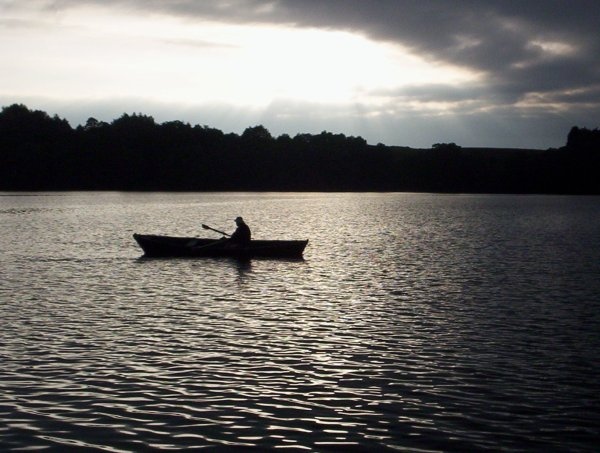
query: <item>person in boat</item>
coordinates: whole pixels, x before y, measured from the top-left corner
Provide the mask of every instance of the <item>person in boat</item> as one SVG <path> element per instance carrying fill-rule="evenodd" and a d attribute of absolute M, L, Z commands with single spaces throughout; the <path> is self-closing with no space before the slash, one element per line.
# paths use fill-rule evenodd
<path fill-rule="evenodd" d="M 237 217 L 235 220 L 237 227 L 233 234 L 231 236 L 228 242 L 233 245 L 241 247 L 244 247 L 250 244 L 251 238 L 251 233 L 250 229 L 243 219 L 242 217 Z"/>

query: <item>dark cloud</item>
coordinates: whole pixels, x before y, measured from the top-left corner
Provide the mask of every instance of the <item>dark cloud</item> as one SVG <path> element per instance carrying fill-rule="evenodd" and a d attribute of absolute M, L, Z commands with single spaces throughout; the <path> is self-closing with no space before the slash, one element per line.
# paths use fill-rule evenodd
<path fill-rule="evenodd" d="M 454 64 L 485 74 L 496 91 L 505 89 L 517 99 L 528 92 L 562 90 L 569 87 L 582 87 L 596 82 L 600 77 L 600 1 L 578 1 L 528 0 L 524 2 L 505 1 L 457 0 L 451 2 L 419 0 L 415 1 L 329 1 L 325 2 L 310 0 L 301 2 L 280 2 L 290 10 L 289 15 L 302 24 L 361 31 L 373 38 L 399 43 L 432 60 Z"/>
<path fill-rule="evenodd" d="M 227 0 L 211 1 L 177 0 L 57 0 L 45 2 L 47 6 L 57 10 L 86 2 L 106 6 L 119 6 L 150 13 L 169 14 L 192 20 L 202 19 L 236 23 L 268 23 L 358 32 L 375 39 L 399 44 L 433 61 L 454 64 L 486 75 L 492 89 L 499 91 L 497 97 L 518 100 L 531 91 L 551 92 L 586 87 L 600 79 L 600 3 L 596 0 L 533 0 L 521 1 L 499 0 L 370 0 Z"/>
<path fill-rule="evenodd" d="M 460 85 L 461 86 L 441 84 L 429 84 L 425 85 L 411 85 L 405 86 L 395 89 L 383 89 L 371 91 L 369 95 L 382 98 L 424 102 L 458 102 L 471 101 L 488 100 L 491 94 L 485 86 L 476 86 L 472 85 L 468 86 Z"/>
<path fill-rule="evenodd" d="M 600 104 L 600 84 L 598 85 L 582 89 L 553 94 L 548 100 L 550 102 L 574 104 L 582 104 L 586 105 L 595 104 Z"/>

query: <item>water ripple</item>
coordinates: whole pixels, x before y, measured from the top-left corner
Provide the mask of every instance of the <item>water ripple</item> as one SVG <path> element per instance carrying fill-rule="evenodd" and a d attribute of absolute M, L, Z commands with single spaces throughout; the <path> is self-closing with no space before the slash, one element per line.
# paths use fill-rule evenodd
<path fill-rule="evenodd" d="M 141 260 L 126 230 L 137 222 L 178 218 L 184 225 L 180 203 L 195 203 L 191 195 L 159 195 L 160 203 L 148 203 L 149 194 L 117 201 L 112 194 L 88 204 L 61 197 L 56 208 L 28 196 L 26 207 L 2 206 L 0 217 L 3 274 L 0 283 L 0 447 L 6 450 L 25 449 L 131 451 L 217 447 L 267 450 L 285 448 L 314 451 L 525 451 L 594 451 L 598 436 L 600 323 L 598 312 L 600 225 L 589 221 L 598 210 L 594 202 L 564 206 L 559 198 L 547 208 L 547 199 L 437 197 L 395 194 L 380 195 L 306 194 L 253 197 L 236 195 L 264 218 L 263 229 L 277 235 L 282 211 L 300 236 L 312 238 L 305 262 L 202 260 Z M 225 195 L 212 194 L 202 204 L 208 222 L 221 213 Z M 28 240 L 44 228 L 56 241 Z M 69 243 L 69 233 L 87 229 L 90 233 Z M 15 227 L 25 218 L 33 229 Z M 565 208 L 573 221 L 565 221 Z"/>

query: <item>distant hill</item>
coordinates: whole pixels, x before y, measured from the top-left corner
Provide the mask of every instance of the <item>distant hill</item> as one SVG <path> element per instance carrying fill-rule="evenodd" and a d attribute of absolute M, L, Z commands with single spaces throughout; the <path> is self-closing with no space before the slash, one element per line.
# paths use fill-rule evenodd
<path fill-rule="evenodd" d="M 66 120 L 16 104 L 3 108 L 0 114 L 0 190 L 163 190 L 194 191 L 217 190 L 280 191 L 416 191 L 427 192 L 600 194 L 600 131 L 572 127 L 563 148 L 543 150 L 531 149 L 463 148 L 453 143 L 436 143 L 429 150 L 398 146 L 370 145 L 362 138 L 330 133 L 273 136 L 261 125 L 247 128 L 241 135 L 224 133 L 217 129 L 175 121 L 157 124 L 152 117 L 141 114 L 125 114 L 108 124 L 90 117 L 85 125 L 72 128 Z"/>

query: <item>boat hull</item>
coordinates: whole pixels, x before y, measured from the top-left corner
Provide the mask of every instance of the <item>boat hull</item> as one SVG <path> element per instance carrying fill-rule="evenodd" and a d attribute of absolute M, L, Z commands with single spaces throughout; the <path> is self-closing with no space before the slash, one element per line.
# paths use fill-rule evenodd
<path fill-rule="evenodd" d="M 248 246 L 240 247 L 223 240 L 219 240 L 200 238 L 134 234 L 133 237 L 144 252 L 144 256 L 149 257 L 215 257 L 250 258 L 254 257 L 300 259 L 309 240 L 252 240 Z"/>

